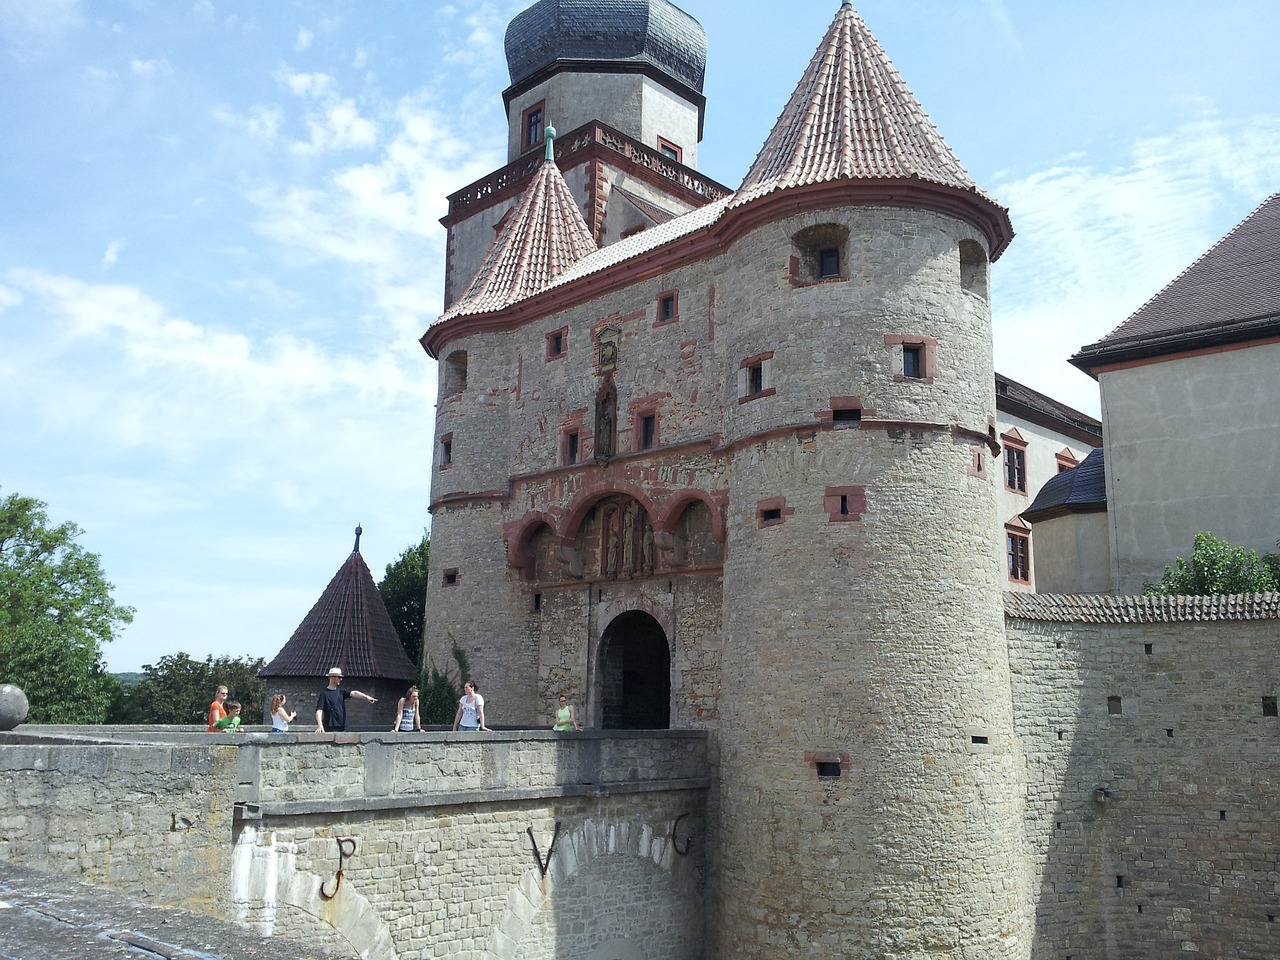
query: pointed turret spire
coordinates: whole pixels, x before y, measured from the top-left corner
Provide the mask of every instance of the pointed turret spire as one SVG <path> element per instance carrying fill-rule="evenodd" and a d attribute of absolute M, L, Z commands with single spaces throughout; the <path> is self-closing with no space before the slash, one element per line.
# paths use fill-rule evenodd
<path fill-rule="evenodd" d="M 477 273 L 463 293 L 442 318 L 499 310 L 537 293 L 586 255 L 597 250 L 597 245 L 571 191 L 554 160 L 555 128 L 546 127 L 546 158 L 508 218 Z"/>
<path fill-rule="evenodd" d="M 841 180 L 911 180 L 935 184 L 973 194 L 994 206 L 969 177 L 851 4 L 844 0 L 833 22 L 739 190 L 735 205 L 778 189 Z"/>

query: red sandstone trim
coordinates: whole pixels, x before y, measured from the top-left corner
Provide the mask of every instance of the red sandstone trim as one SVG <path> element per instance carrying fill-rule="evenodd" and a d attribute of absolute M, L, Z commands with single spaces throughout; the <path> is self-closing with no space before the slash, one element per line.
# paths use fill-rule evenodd
<path fill-rule="evenodd" d="M 867 511 L 866 487 L 862 485 L 826 487 L 823 504 L 828 514 L 829 522 L 859 522 Z M 846 512 L 841 512 L 842 502 L 846 508 Z"/>
<path fill-rule="evenodd" d="M 668 290 L 659 293 L 655 299 L 655 316 L 654 327 L 664 326 L 676 323 L 680 321 L 679 308 L 679 290 Z M 664 302 L 667 298 L 671 298 L 673 302 L 673 311 L 670 317 L 664 319 L 662 315 Z"/>
<path fill-rule="evenodd" d="M 786 519 L 795 513 L 794 508 L 787 506 L 785 495 L 758 500 L 756 508 L 757 529 L 778 526 L 785 523 Z M 776 513 L 777 517 L 766 518 L 766 514 Z"/>

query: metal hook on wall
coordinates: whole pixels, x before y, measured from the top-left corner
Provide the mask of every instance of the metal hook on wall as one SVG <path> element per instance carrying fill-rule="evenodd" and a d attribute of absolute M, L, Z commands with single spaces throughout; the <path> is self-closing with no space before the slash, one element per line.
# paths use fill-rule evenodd
<path fill-rule="evenodd" d="M 545 880 L 561 828 L 561 822 L 556 820 L 552 841 L 544 861 L 540 853 L 537 842 L 531 826 L 526 829 L 531 841 L 536 861 L 540 871 L 541 877 Z"/>
<path fill-rule="evenodd" d="M 357 842 L 355 838 L 337 838 L 339 857 L 339 865 L 334 880 L 333 892 L 326 892 L 324 881 L 322 882 L 319 893 L 323 900 L 331 900 L 335 898 L 341 886 L 344 873 L 344 865 L 347 858 L 354 857 L 357 849 Z"/>
<path fill-rule="evenodd" d="M 690 815 L 687 811 L 678 816 L 673 823 L 671 831 L 671 838 L 674 851 L 681 856 L 687 856 L 690 850 L 692 839 L 691 834 L 686 836 L 686 842 L 682 850 L 677 839 L 677 831 L 680 823 Z"/>

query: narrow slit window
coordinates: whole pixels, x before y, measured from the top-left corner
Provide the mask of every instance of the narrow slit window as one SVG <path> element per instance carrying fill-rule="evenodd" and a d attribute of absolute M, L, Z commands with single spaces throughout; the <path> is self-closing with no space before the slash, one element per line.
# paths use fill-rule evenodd
<path fill-rule="evenodd" d="M 580 436 L 577 431 L 571 431 L 566 433 L 565 438 L 564 459 L 565 465 L 571 465 L 577 463 L 579 459 L 579 450 Z"/>
<path fill-rule="evenodd" d="M 1122 715 L 1122 699 L 1118 696 L 1111 696 L 1107 698 L 1107 706 L 1108 714 L 1113 716 Z"/>
<path fill-rule="evenodd" d="M 660 298 L 658 305 L 658 318 L 660 322 L 669 322 L 676 318 L 677 308 L 676 296 L 673 294 L 669 294 Z"/>
<path fill-rule="evenodd" d="M 449 434 L 441 438 L 440 447 L 440 468 L 443 469 L 450 467 L 453 461 L 453 435 Z"/>
<path fill-rule="evenodd" d="M 657 432 L 657 418 L 656 414 L 648 414 L 641 416 L 639 425 L 640 429 L 640 449 L 645 450 L 649 450 L 654 448 L 656 444 Z"/>
<path fill-rule="evenodd" d="M 819 251 L 819 277 L 824 278 L 836 277 L 840 276 L 840 252 L 838 248 L 825 248 Z"/>

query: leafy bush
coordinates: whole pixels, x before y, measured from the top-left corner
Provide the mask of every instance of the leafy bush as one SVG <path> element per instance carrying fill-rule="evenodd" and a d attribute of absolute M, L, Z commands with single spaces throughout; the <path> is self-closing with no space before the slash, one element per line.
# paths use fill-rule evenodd
<path fill-rule="evenodd" d="M 1144 594 L 1152 596 L 1234 594 L 1264 592 L 1280 590 L 1280 554 L 1266 554 L 1260 559 L 1255 551 L 1244 548 L 1237 548 L 1207 532 L 1196 534 L 1191 560 L 1178 557 L 1174 566 L 1166 566 L 1162 580 L 1156 583 L 1148 582 L 1144 585 Z"/>

